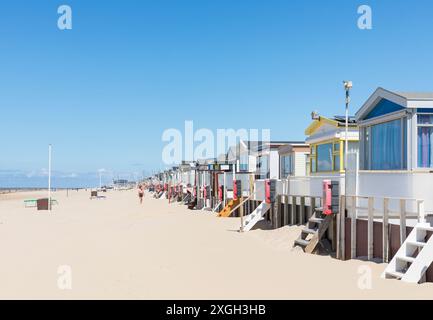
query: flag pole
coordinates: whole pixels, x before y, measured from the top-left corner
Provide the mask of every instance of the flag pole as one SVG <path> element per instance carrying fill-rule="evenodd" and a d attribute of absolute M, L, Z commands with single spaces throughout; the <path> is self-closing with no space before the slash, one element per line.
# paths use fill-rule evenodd
<path fill-rule="evenodd" d="M 48 152 L 48 207 L 50 211 L 51 209 L 51 151 L 52 147 L 50 143 L 49 145 Z"/>

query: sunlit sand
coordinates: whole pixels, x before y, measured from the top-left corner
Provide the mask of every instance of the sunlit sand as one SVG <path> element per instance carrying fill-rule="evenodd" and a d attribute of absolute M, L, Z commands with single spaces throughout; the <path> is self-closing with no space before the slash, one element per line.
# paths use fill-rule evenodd
<path fill-rule="evenodd" d="M 46 195 L 40 192 L 0 195 L 0 298 L 111 299 L 346 299 L 408 298 L 412 299 L 433 297 L 433 284 L 413 285 L 379 278 L 386 265 L 354 260 L 344 262 L 325 256 L 308 255 L 292 249 L 293 240 L 299 235 L 299 227 L 286 227 L 275 230 L 257 229 L 245 234 L 238 234 L 239 218 L 216 218 L 214 213 L 199 211 L 190 211 L 177 203 L 169 204 L 167 200 L 157 200 L 146 194 L 143 204 L 139 205 L 136 190 L 107 192 L 106 199 L 89 199 L 90 191 L 71 191 L 66 197 L 66 191 L 53 192 L 53 196 L 60 203 L 50 212 L 24 207 L 23 199 Z M 58 284 L 62 266 L 69 266 L 71 271 L 71 289 L 63 288 Z M 371 269 L 371 284 L 367 279 Z"/>

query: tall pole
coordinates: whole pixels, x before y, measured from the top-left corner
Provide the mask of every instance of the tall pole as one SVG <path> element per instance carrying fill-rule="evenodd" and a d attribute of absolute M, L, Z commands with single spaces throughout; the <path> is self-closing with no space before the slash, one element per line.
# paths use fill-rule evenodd
<path fill-rule="evenodd" d="M 347 176 L 348 156 L 348 126 L 350 95 L 350 90 L 352 87 L 352 82 L 350 81 L 343 81 L 344 85 L 346 94 L 345 105 L 345 144 L 344 161 L 344 165 L 345 181 L 344 179 L 345 185 L 344 189 L 345 191 L 345 196 L 347 196 Z"/>
<path fill-rule="evenodd" d="M 102 176 L 101 178 L 102 174 L 101 170 L 99 170 L 99 171 L 99 189 L 102 189 Z"/>
<path fill-rule="evenodd" d="M 48 153 L 48 207 L 50 211 L 51 209 L 51 154 L 52 148 L 51 144 L 49 144 Z"/>

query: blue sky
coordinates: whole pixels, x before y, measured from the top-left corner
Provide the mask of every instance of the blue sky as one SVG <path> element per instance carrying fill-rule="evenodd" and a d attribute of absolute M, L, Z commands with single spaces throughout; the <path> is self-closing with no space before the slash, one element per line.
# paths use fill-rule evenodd
<path fill-rule="evenodd" d="M 348 78 L 354 82 L 352 94 L 352 114 L 364 102 L 377 86 L 406 91 L 432 91 L 433 5 L 430 1 L 383 0 L 379 1 L 200 0 L 122 1 L 25 1 L 17 0 L 0 3 L 0 111 L 0 172 L 8 170 L 43 173 L 47 165 L 47 144 L 53 143 L 53 168 L 64 175 L 94 173 L 102 167 L 114 175 L 148 171 L 161 168 L 162 133 L 167 127 L 183 130 L 184 120 L 194 120 L 194 128 L 270 128 L 273 140 L 304 140 L 304 129 L 310 123 L 309 115 L 313 109 L 330 116 L 344 113 L 344 94 L 341 81 Z M 57 27 L 57 7 L 65 3 L 72 7 L 73 30 L 60 31 Z M 358 5 L 369 4 L 373 11 L 373 30 L 357 29 Z"/>

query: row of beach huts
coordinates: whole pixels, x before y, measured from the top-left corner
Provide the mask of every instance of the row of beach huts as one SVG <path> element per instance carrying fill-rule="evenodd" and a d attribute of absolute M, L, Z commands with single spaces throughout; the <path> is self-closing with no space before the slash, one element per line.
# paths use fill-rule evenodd
<path fill-rule="evenodd" d="M 306 141 L 240 141 L 228 149 L 227 153 L 215 159 L 200 159 L 196 161 L 184 161 L 180 164 L 146 179 L 145 183 L 155 197 L 173 202 L 182 202 L 191 209 L 214 213 L 219 217 L 240 217 L 239 231 L 246 232 L 264 223 L 274 228 L 293 225 L 303 226 L 295 245 L 300 247 L 307 253 L 329 254 L 340 260 L 359 259 L 388 263 L 382 277 L 416 283 L 433 282 L 433 268 L 429 267 L 433 259 L 433 157 L 433 93 L 393 92 L 379 87 L 352 117 L 331 116 L 322 116 L 313 111 L 311 123 L 305 130 Z"/>

